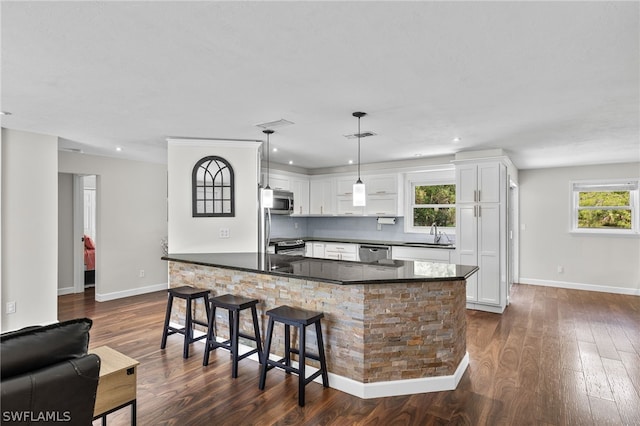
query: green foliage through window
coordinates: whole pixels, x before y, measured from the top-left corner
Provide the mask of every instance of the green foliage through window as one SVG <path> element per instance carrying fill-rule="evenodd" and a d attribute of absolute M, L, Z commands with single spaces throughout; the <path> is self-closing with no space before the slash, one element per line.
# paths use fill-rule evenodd
<path fill-rule="evenodd" d="M 630 191 L 589 191 L 587 192 L 579 192 L 578 197 L 578 228 L 601 228 L 632 229 L 632 219 L 630 199 Z"/>
<path fill-rule="evenodd" d="M 434 223 L 441 227 L 455 227 L 455 184 L 447 184 L 445 185 L 415 185 L 413 193 L 413 226 L 420 227 L 420 226 L 429 227 Z"/>

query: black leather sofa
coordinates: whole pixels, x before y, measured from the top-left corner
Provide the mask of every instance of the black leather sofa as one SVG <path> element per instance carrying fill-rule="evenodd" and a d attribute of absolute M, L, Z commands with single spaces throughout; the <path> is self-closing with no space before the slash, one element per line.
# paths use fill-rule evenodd
<path fill-rule="evenodd" d="M 92 421 L 100 368 L 100 358 L 94 354 L 88 354 L 89 334 L 92 322 L 89 318 L 82 318 L 45 326 L 30 327 L 16 331 L 5 333 L 0 336 L 1 396 L 0 406 L 2 411 L 1 424 L 40 425 L 45 424 L 90 425 Z"/>

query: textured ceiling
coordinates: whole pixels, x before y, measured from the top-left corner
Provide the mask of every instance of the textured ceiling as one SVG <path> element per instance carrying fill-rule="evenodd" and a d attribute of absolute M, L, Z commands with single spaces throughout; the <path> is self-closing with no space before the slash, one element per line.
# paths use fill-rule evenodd
<path fill-rule="evenodd" d="M 640 161 L 639 2 L 55 2 L 1 2 L 2 27 L 1 109 L 13 115 L 1 117 L 3 127 L 60 136 L 60 148 L 78 148 L 88 153 L 166 162 L 166 137 L 264 139 L 256 124 L 283 118 L 296 124 L 276 129 L 270 143 L 279 149 L 270 160 L 312 169 L 344 165 L 357 156 L 356 142 L 342 136 L 358 131 L 354 111 L 367 111 L 360 127 L 378 135 L 361 140 L 363 164 L 452 154 L 458 151 L 503 148 L 520 168 Z"/>

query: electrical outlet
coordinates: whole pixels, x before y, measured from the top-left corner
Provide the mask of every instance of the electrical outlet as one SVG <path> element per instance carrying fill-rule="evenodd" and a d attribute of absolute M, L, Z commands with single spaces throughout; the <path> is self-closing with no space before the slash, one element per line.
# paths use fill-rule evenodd
<path fill-rule="evenodd" d="M 140 269 L 139 272 L 139 276 L 140 278 L 144 278 L 145 276 L 145 271 L 144 269 Z"/>
<path fill-rule="evenodd" d="M 230 238 L 230 232 L 229 228 L 220 228 L 219 231 L 219 238 Z"/>
<path fill-rule="evenodd" d="M 558 265 L 557 268 L 557 272 L 560 273 L 564 273 L 564 267 L 562 265 Z"/>
<path fill-rule="evenodd" d="M 6 303 L 6 313 L 8 314 L 12 314 L 16 312 L 16 303 L 15 301 L 11 301 Z"/>

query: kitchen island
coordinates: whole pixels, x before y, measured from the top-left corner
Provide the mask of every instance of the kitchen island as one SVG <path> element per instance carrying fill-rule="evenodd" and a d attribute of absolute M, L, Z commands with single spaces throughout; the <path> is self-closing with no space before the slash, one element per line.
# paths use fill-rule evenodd
<path fill-rule="evenodd" d="M 214 295 L 230 293 L 259 299 L 258 311 L 261 317 L 261 329 L 264 334 L 266 322 L 265 312 L 282 304 L 324 312 L 323 331 L 331 387 L 365 398 L 455 389 L 468 364 L 466 348 L 466 279 L 477 271 L 477 267 L 433 262 L 382 260 L 370 263 L 353 262 L 259 253 L 211 253 L 207 254 L 170 254 L 162 258 L 169 261 L 170 287 L 187 285 L 211 290 Z M 278 351 L 283 349 L 283 331 L 275 329 L 272 350 Z M 225 317 L 216 317 L 218 330 L 226 328 Z M 250 318 L 240 318 L 247 321 L 240 326 L 250 330 Z M 178 311 L 176 321 L 184 321 L 184 312 Z M 308 342 L 316 342 L 313 332 L 309 330 Z M 204 308 L 200 307 L 200 315 L 204 315 Z"/>

